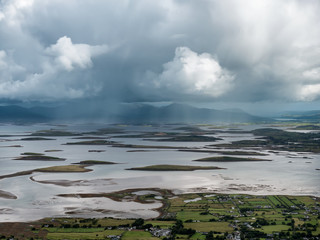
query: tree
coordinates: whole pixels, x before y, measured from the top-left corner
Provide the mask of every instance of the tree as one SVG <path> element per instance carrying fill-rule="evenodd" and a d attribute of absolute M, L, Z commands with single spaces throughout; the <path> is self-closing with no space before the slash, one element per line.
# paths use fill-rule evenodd
<path fill-rule="evenodd" d="M 213 240 L 214 239 L 213 234 L 213 233 L 211 230 L 206 236 L 206 240 Z"/>
<path fill-rule="evenodd" d="M 132 223 L 132 227 L 140 228 L 141 227 L 144 225 L 144 220 L 145 219 L 139 218 L 135 220 L 136 221 Z"/>

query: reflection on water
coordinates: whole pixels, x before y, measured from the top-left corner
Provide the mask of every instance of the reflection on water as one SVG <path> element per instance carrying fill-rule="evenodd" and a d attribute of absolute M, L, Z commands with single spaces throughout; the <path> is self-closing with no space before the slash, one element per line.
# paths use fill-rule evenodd
<path fill-rule="evenodd" d="M 107 198 L 90 198 L 82 199 L 57 197 L 56 195 L 66 193 L 94 193 L 109 192 L 133 188 L 166 188 L 178 191 L 204 191 L 208 192 L 264 194 L 287 194 L 320 195 L 319 174 L 315 169 L 320 168 L 320 156 L 316 154 L 261 151 L 269 155 L 258 158 L 272 159 L 272 162 L 221 162 L 217 163 L 199 162 L 193 162 L 193 160 L 210 156 L 219 156 L 215 153 L 183 152 L 175 150 L 151 149 L 147 151 L 129 151 L 141 149 L 119 148 L 110 146 L 88 145 L 63 145 L 68 142 L 83 141 L 72 137 L 49 137 L 56 139 L 49 141 L 21 141 L 20 139 L 33 132 L 45 129 L 56 129 L 77 132 L 88 132 L 111 126 L 99 125 L 89 125 L 51 126 L 43 124 L 26 126 L 0 125 L 0 135 L 12 135 L 0 137 L 0 175 L 8 174 L 43 167 L 72 164 L 85 160 L 95 160 L 116 162 L 120 164 L 89 166 L 94 171 L 85 173 L 39 173 L 0 180 L 0 190 L 12 193 L 19 198 L 15 200 L 0 198 L 0 221 L 15 221 L 32 220 L 50 216 L 74 216 L 97 217 L 111 216 L 118 217 L 155 217 L 159 214 L 153 209 L 160 207 L 160 203 L 143 204 L 132 202 L 116 202 Z M 111 140 L 127 144 L 133 144 L 159 146 L 194 147 L 201 149 L 216 143 L 228 143 L 239 140 L 254 139 L 255 137 L 248 133 L 233 133 L 219 132 L 210 136 L 219 137 L 223 139 L 215 142 L 161 142 L 132 138 L 116 138 L 117 134 L 100 136 L 98 137 L 112 137 Z M 154 164 L 167 164 L 213 166 L 223 167 L 228 169 L 187 172 L 158 172 L 128 171 L 127 168 L 138 167 Z M 138 134 L 146 132 L 173 132 L 177 126 L 173 125 L 156 127 L 144 126 L 120 126 L 128 134 Z M 37 161 L 18 161 L 13 159 L 20 156 L 24 152 L 44 153 L 50 156 L 66 158 L 66 161 L 55 161 L 51 162 Z M 240 127 L 246 130 L 262 127 L 253 125 Z M 19 144 L 23 147 L 7 147 Z M 48 150 L 60 150 L 62 151 L 45 152 Z M 103 151 L 88 151 L 90 150 L 105 150 Z"/>

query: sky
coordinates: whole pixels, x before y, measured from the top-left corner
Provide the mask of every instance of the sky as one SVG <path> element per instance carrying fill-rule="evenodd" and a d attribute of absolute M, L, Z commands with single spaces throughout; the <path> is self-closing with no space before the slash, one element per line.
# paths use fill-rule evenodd
<path fill-rule="evenodd" d="M 117 102 L 135 103 L 140 102 L 156 103 L 177 102 L 210 107 L 236 107 L 260 110 L 282 110 L 298 108 L 305 109 L 319 109 L 320 95 L 320 1 L 316 0 L 168 0 L 157 1 L 143 0 L 67 0 L 0 0 L 0 103 L 38 103 L 51 105 L 55 103 L 90 101 L 106 104 Z"/>

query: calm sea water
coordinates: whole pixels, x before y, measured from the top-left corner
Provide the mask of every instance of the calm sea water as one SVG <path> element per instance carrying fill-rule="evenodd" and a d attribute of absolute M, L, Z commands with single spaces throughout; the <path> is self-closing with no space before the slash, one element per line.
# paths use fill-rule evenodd
<path fill-rule="evenodd" d="M 320 195 L 320 171 L 315 170 L 320 168 L 320 155 L 308 153 L 296 153 L 280 152 L 261 151 L 269 156 L 256 156 L 260 158 L 272 159 L 272 162 L 249 162 L 215 163 L 193 162 L 192 160 L 220 154 L 184 152 L 173 150 L 159 150 L 140 152 L 128 152 L 129 148 L 117 148 L 109 146 L 71 145 L 63 145 L 68 142 L 81 141 L 72 137 L 51 137 L 56 140 L 44 141 L 21 141 L 20 139 L 33 132 L 40 130 L 56 129 L 77 132 L 87 132 L 110 126 L 104 125 L 85 124 L 58 126 L 40 124 L 27 126 L 5 125 L 0 125 L 0 135 L 12 135 L 0 137 L 0 175 L 4 175 L 43 167 L 72 164 L 84 160 L 98 160 L 115 162 L 120 164 L 91 166 L 92 172 L 82 173 L 34 173 L 30 175 L 8 178 L 0 180 L 0 190 L 14 194 L 18 199 L 10 199 L 0 198 L 0 221 L 26 221 L 38 219 L 45 217 L 68 216 L 68 212 L 72 211 L 76 213 L 72 216 L 99 217 L 155 217 L 159 214 L 152 209 L 159 207 L 160 203 L 143 204 L 132 202 L 116 202 L 106 198 L 94 198 L 86 199 L 57 197 L 63 193 L 94 193 L 109 192 L 133 188 L 166 188 L 175 190 L 179 192 L 189 192 L 196 191 L 230 193 L 269 194 Z M 117 134 L 107 135 L 112 140 L 132 144 L 172 146 L 204 148 L 216 143 L 228 143 L 234 141 L 254 138 L 252 134 L 228 133 L 222 132 L 214 135 L 223 139 L 213 143 L 203 142 L 159 142 L 133 138 L 117 138 Z M 213 170 L 186 172 L 160 172 L 130 171 L 126 168 L 150 165 L 155 164 L 168 164 L 214 166 L 226 168 L 225 170 Z M 161 126 L 117 126 L 129 134 L 137 134 L 145 132 L 154 132 L 175 131 L 176 125 L 165 125 Z M 12 160 L 24 152 L 44 153 L 50 156 L 66 158 L 66 161 L 45 162 L 41 161 L 18 161 Z M 263 127 L 258 125 L 240 126 L 240 128 L 247 130 Z M 68 183 L 68 187 L 59 185 L 56 181 Z M 105 152 L 89 152 L 89 150 L 105 150 Z M 57 152 L 44 152 L 53 149 L 63 151 Z M 20 145 L 23 147 L 7 147 L 13 145 Z M 36 181 L 30 180 L 31 175 Z"/>

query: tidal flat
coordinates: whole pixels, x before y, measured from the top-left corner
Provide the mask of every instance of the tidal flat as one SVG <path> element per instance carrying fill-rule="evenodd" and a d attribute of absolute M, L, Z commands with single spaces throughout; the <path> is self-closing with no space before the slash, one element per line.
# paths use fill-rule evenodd
<path fill-rule="evenodd" d="M 276 195 L 261 196 L 238 194 L 213 194 L 201 193 L 175 194 L 172 190 L 152 188 L 150 189 L 131 189 L 109 193 L 72 193 L 58 195 L 62 198 L 81 199 L 96 199 L 96 201 L 108 199 L 121 206 L 153 205 L 158 215 L 144 219 L 123 218 L 123 212 L 101 208 L 93 209 L 89 207 L 84 209 L 74 206 L 65 209 L 71 217 L 65 218 L 46 218 L 36 221 L 25 223 L 0 223 L 0 233 L 2 238 L 39 239 L 155 239 L 226 239 L 238 236 L 242 239 L 269 239 L 270 235 L 278 236 L 282 239 L 316 239 L 320 236 L 319 217 L 319 211 L 320 198 L 308 196 L 298 196 Z M 80 216 L 92 212 L 103 214 L 118 214 L 116 219 L 103 217 L 91 218 Z M 4 213 L 9 209 L 0 209 Z"/>
<path fill-rule="evenodd" d="M 48 217 L 119 217 L 150 218 L 159 216 L 157 209 L 162 203 L 151 203 L 131 202 L 130 198 L 125 198 L 118 202 L 111 198 L 101 198 L 96 194 L 109 194 L 130 189 L 167 189 L 176 193 L 211 193 L 270 195 L 274 194 L 285 195 L 299 195 L 320 196 L 319 181 L 320 157 L 317 146 L 319 137 L 318 131 L 309 130 L 308 133 L 295 132 L 293 125 L 287 126 L 280 124 L 276 126 L 262 125 L 188 125 L 178 124 L 148 125 L 66 124 L 53 127 L 46 124 L 24 125 L 7 125 L 0 125 L 0 167 L 0 209 L 7 209 L 0 212 L 0 222 L 30 221 Z M 186 169 L 194 171 L 180 171 L 171 167 L 169 171 L 160 171 L 153 166 L 187 166 Z M 88 198 L 61 197 L 71 193 L 76 194 L 88 194 L 96 197 Z M 137 168 L 148 168 L 147 171 L 128 171 Z M 46 137 L 53 137 L 48 141 Z"/>

